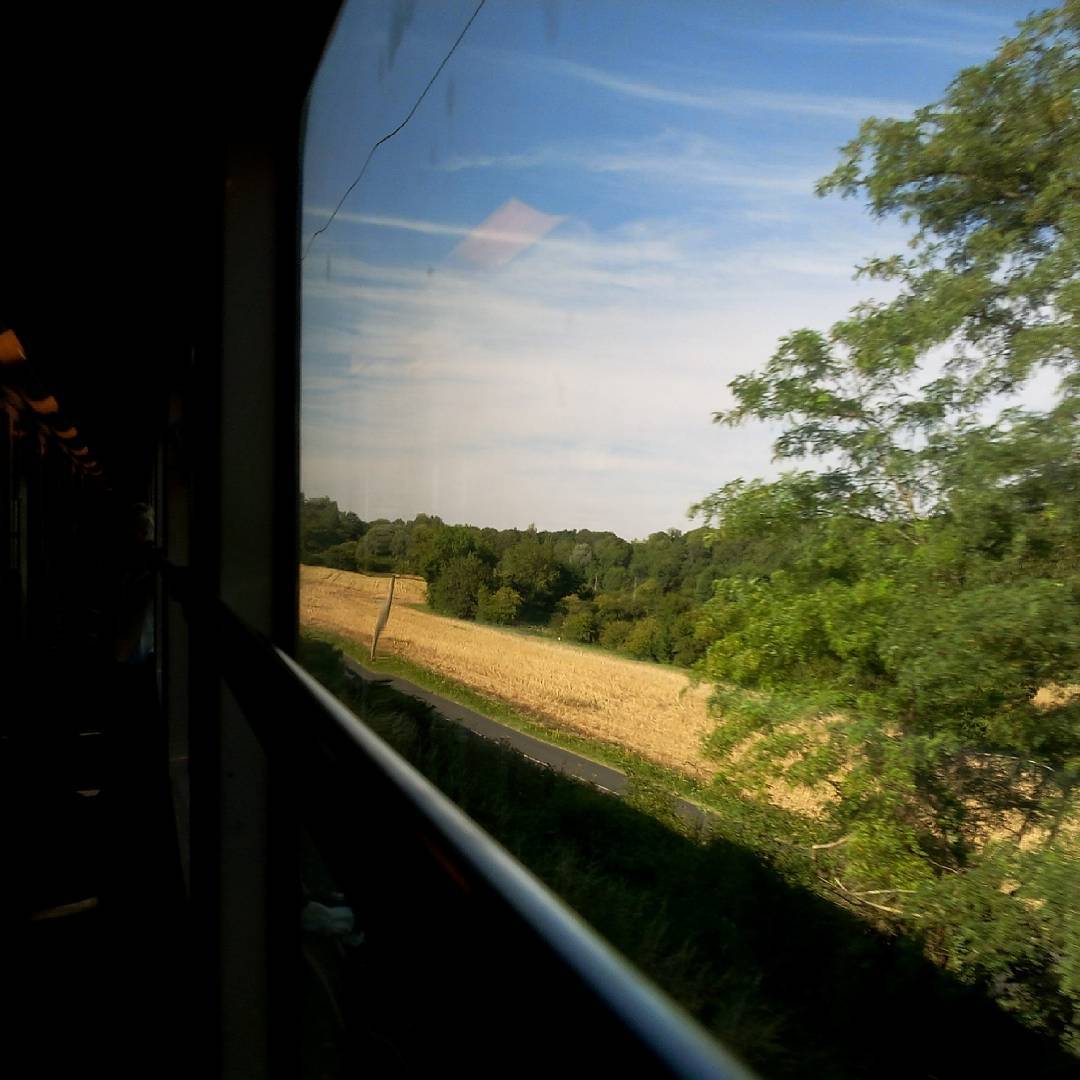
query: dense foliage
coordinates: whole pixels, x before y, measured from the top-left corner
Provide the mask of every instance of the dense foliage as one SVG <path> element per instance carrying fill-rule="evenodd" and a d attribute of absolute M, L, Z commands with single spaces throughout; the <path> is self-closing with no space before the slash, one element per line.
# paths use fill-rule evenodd
<path fill-rule="evenodd" d="M 301 499 L 301 549 L 304 562 L 350 570 L 417 574 L 427 579 L 430 606 L 439 613 L 501 625 L 525 625 L 577 643 L 594 643 L 639 659 L 690 666 L 702 657 L 705 646 L 697 631 L 701 605 L 719 574 L 742 564 L 742 546 L 709 543 L 707 530 L 657 532 L 644 540 L 628 542 L 609 532 L 497 529 L 445 524 L 439 518 L 422 515 L 410 520 L 364 522 L 326 497 Z"/>
<path fill-rule="evenodd" d="M 782 773 L 794 781 L 832 784 L 836 843 L 821 855 L 830 875 L 853 900 L 918 922 L 934 955 L 962 977 L 986 981 L 1001 1002 L 1080 1047 L 1080 872 L 1075 784 L 1080 774 L 1080 253 L 1080 3 L 1032 19 L 987 65 L 962 71 L 943 99 L 907 120 L 868 120 L 819 191 L 865 196 L 875 214 L 898 214 L 916 227 L 910 254 L 871 262 L 861 270 L 896 291 L 893 300 L 865 303 L 826 333 L 805 328 L 786 337 L 765 369 L 732 382 L 733 405 L 715 418 L 726 425 L 765 420 L 781 425 L 775 454 L 804 466 L 772 483 L 736 481 L 701 503 L 717 543 L 752 542 L 766 528 L 775 540 L 768 559 L 752 571 L 721 576 L 703 613 L 709 648 L 701 670 L 720 686 L 716 752 L 749 747 L 737 760 L 749 783 Z M 1041 409 L 1035 383 L 1057 390 Z"/>

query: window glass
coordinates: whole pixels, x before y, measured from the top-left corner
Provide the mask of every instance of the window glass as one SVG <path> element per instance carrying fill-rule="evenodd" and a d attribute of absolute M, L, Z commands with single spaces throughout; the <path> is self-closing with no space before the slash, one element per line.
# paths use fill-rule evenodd
<path fill-rule="evenodd" d="M 1031 16 L 1019 0 L 965 4 L 508 2 L 383 2 L 346 4 L 312 91 L 304 161 L 301 584 L 304 661 L 371 725 L 725 1042 L 768 1075 L 862 1075 L 927 1069 L 927 1046 L 940 1039 L 942 1076 L 1017 1060 L 1055 1066 L 1080 1051 L 1080 928 L 1075 779 L 1080 759 L 1077 376 L 1077 7 Z"/>

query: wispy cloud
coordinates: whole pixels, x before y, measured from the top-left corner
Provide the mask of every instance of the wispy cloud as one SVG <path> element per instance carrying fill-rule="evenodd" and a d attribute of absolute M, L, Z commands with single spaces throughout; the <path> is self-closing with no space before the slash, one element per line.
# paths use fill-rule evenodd
<path fill-rule="evenodd" d="M 649 229 L 644 222 L 641 227 L 629 226 L 620 232 L 619 241 L 606 244 L 606 258 L 609 264 L 638 267 L 660 263 L 671 265 L 679 256 L 670 238 Z M 601 242 L 591 234 L 581 239 L 581 227 L 560 230 L 559 235 L 545 235 L 539 238 L 533 233 L 496 229 L 484 233 L 485 237 L 509 244 L 532 246 L 542 250 L 561 252 L 568 260 L 577 258 L 591 265 Z M 422 235 L 463 239 L 478 236 L 477 227 L 415 218 L 347 212 L 340 212 L 337 220 L 345 223 Z M 318 216 L 321 208 L 309 207 L 303 213 Z M 348 252 L 349 245 L 347 241 L 338 241 L 338 247 Z M 566 221 L 560 215 L 558 221 Z"/>
<path fill-rule="evenodd" d="M 768 163 L 740 160 L 744 153 L 708 136 L 669 130 L 650 138 L 631 140 L 596 139 L 583 144 L 566 142 L 545 145 L 520 153 L 452 156 L 439 166 L 442 171 L 455 172 L 473 169 L 496 168 L 522 170 L 547 167 L 577 169 L 594 174 L 625 175 L 657 181 L 676 188 L 697 187 L 726 188 L 749 193 L 767 192 L 788 195 L 811 195 L 817 178 L 828 170 L 825 165 L 811 169 L 777 164 L 776 157 Z"/>
<path fill-rule="evenodd" d="M 340 222 L 413 232 L 428 235 L 462 238 L 468 236 L 472 230 L 470 226 L 428 221 L 397 216 L 366 214 L 340 210 L 335 220 Z M 329 208 L 317 207 L 304 207 L 304 214 L 315 218 L 324 217 L 330 212 Z"/>
<path fill-rule="evenodd" d="M 911 3 L 910 0 L 901 0 L 895 5 L 905 17 L 917 15 L 983 28 L 991 31 L 1008 32 L 1015 26 L 1016 20 L 1008 16 L 991 14 L 986 12 L 975 12 L 956 4 Z"/>
<path fill-rule="evenodd" d="M 427 107 L 337 220 L 304 273 L 302 470 L 305 491 L 329 494 L 367 518 L 435 512 L 450 520 L 496 525 L 589 526 L 636 536 L 683 521 L 686 507 L 730 478 L 773 474 L 769 428 L 720 429 L 709 418 L 730 403 L 729 380 L 766 362 L 781 336 L 801 326 L 827 327 L 861 299 L 889 296 L 885 284 L 852 280 L 852 266 L 869 256 L 903 250 L 903 226 L 866 220 L 854 202 L 817 202 L 812 188 L 855 123 L 870 115 L 903 117 L 939 91 L 944 77 L 1009 29 L 1010 21 L 966 11 L 961 0 L 877 0 L 868 4 L 805 5 L 778 18 L 769 6 L 734 20 L 720 7 L 632 19 L 620 9 L 567 17 L 558 40 L 537 51 L 534 13 L 501 4 L 497 25 L 464 42 L 455 62 L 453 111 Z M 372 5 L 351 5 L 339 27 L 328 109 L 313 109 L 306 173 L 313 202 L 334 202 L 349 181 L 358 130 L 384 132 L 415 97 L 409 51 L 427 77 L 445 13 L 438 5 L 422 5 L 392 72 L 377 85 Z M 536 206 L 533 214 L 498 213 L 515 196 Z M 329 211 L 312 206 L 312 229 Z"/>
<path fill-rule="evenodd" d="M 992 41 L 962 40 L 952 36 L 923 36 L 884 34 L 867 34 L 808 30 L 788 32 L 778 36 L 784 40 L 819 45 L 835 45 L 847 48 L 896 48 L 941 51 L 957 55 L 978 56 L 989 56 L 993 51 L 994 45 Z"/>
<path fill-rule="evenodd" d="M 569 61 L 552 61 L 551 66 L 563 74 L 609 91 L 640 100 L 692 109 L 732 113 L 742 113 L 763 111 L 806 116 L 827 117 L 848 120 L 858 120 L 870 115 L 897 117 L 910 115 L 914 108 L 911 103 L 888 99 L 806 93 L 799 94 L 735 87 L 677 88 L 620 75 L 592 66 Z"/>
<path fill-rule="evenodd" d="M 795 246 L 786 238 L 752 244 L 673 219 L 636 222 L 601 232 L 572 219 L 504 265 L 476 267 L 448 261 L 429 269 L 334 255 L 329 281 L 319 267 L 305 268 L 303 467 L 305 490 L 328 492 L 364 516 L 407 516 L 421 510 L 479 523 L 614 528 L 631 536 L 681 522 L 687 506 L 728 477 L 771 472 L 768 430 L 727 432 L 710 425 L 711 410 L 725 406 L 729 379 L 765 360 L 781 334 L 801 325 L 826 325 L 866 292 L 867 285 L 850 281 L 850 269 L 869 244 L 866 229 L 838 229 L 833 219 Z M 440 233 L 441 223 L 401 219 L 412 230 Z"/>

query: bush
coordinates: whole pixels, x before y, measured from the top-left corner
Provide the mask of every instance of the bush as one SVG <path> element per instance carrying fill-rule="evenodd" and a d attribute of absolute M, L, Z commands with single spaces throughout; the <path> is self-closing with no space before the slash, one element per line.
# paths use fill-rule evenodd
<path fill-rule="evenodd" d="M 353 541 L 348 541 L 328 548 L 317 557 L 321 559 L 321 564 L 336 569 L 354 571 L 358 568 L 356 558 L 357 544 Z"/>
<path fill-rule="evenodd" d="M 438 612 L 460 618 L 470 619 L 476 615 L 480 591 L 491 586 L 491 568 L 477 555 L 471 552 L 465 555 L 448 560 L 434 581 L 430 583 L 428 597 L 431 607 Z"/>
<path fill-rule="evenodd" d="M 597 640 L 597 621 L 595 615 L 586 609 L 567 616 L 562 623 L 561 636 L 572 641 L 584 643 L 590 643 Z"/>
<path fill-rule="evenodd" d="M 602 646 L 609 649 L 618 649 L 622 647 L 633 628 L 633 623 L 627 620 L 614 620 L 604 624 L 599 635 L 599 641 Z"/>
<path fill-rule="evenodd" d="M 632 657 L 642 660 L 657 660 L 663 658 L 657 655 L 660 627 L 657 619 L 652 617 L 641 620 L 634 624 L 624 643 L 624 648 Z"/>
<path fill-rule="evenodd" d="M 477 597 L 476 618 L 482 621 L 499 625 L 508 625 L 515 622 L 522 604 L 522 598 L 519 593 L 509 586 L 503 586 L 493 592 L 481 585 Z"/>

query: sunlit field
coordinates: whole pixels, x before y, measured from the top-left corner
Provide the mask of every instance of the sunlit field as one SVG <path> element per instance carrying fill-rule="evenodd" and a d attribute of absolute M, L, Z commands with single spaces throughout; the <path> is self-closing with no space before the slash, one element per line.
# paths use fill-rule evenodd
<path fill-rule="evenodd" d="M 416 606 L 424 601 L 426 589 L 422 579 L 398 578 L 391 615 L 379 642 L 379 652 L 396 655 L 555 725 L 597 739 L 618 744 L 662 764 L 704 779 L 715 774 L 718 765 L 703 752 L 703 739 L 712 728 L 707 709 L 710 686 L 693 684 L 684 672 L 561 643 L 433 614 Z M 376 617 L 385 597 L 389 579 L 320 567 L 301 567 L 301 625 L 343 635 L 369 647 Z"/>

